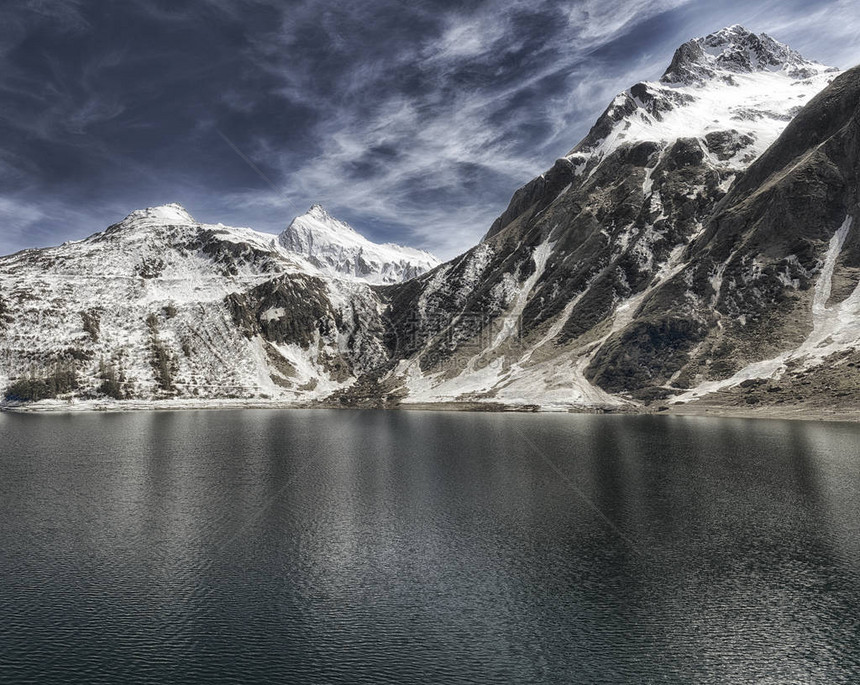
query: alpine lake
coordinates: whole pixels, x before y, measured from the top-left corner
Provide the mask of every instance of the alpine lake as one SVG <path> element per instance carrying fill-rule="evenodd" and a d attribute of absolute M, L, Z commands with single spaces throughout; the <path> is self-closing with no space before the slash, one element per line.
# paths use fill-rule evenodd
<path fill-rule="evenodd" d="M 0 683 L 585 683 L 860 682 L 860 424 L 664 416 L 317 410 L 233 410 L 62 414 L 0 414 Z"/>

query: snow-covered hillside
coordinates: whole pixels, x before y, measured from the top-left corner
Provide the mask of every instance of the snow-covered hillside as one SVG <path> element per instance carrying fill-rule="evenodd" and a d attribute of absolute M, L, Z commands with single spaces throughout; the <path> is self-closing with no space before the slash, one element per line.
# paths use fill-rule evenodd
<path fill-rule="evenodd" d="M 30 250 L 0 259 L 0 386 L 7 387 L 16 379 L 49 379 L 59 369 L 75 368 L 78 397 L 99 397 L 106 380 L 118 381 L 121 392 L 112 393 L 130 398 L 263 398 L 298 401 L 324 397 L 353 382 L 356 375 L 385 360 L 379 340 L 379 302 L 367 285 L 354 281 L 329 279 L 305 259 L 282 248 L 275 236 L 247 229 L 197 223 L 181 206 L 169 205 L 133 212 L 123 221 L 94 236 L 54 248 Z"/>
<path fill-rule="evenodd" d="M 330 275 L 351 277 L 370 283 L 397 283 L 413 278 L 435 267 L 441 262 L 429 252 L 389 243 L 379 244 L 371 242 L 347 224 L 334 218 L 322 206 L 315 204 L 305 214 L 295 218 L 279 238 L 281 246 L 290 251 L 300 255 Z"/>

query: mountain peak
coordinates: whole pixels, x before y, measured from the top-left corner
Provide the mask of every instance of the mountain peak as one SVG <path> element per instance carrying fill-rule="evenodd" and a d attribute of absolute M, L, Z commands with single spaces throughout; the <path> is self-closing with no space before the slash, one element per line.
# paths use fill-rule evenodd
<path fill-rule="evenodd" d="M 130 213 L 121 223 L 125 225 L 134 224 L 188 225 L 197 223 L 194 219 L 180 203 L 170 203 L 168 204 L 136 210 Z"/>
<path fill-rule="evenodd" d="M 795 79 L 809 78 L 823 71 L 825 67 L 805 57 L 788 46 L 777 41 L 765 33 L 757 34 L 740 25 L 736 24 L 702 37 L 695 38 L 681 45 L 676 51 L 669 67 L 661 78 L 663 84 L 702 84 L 715 79 L 731 83 L 735 74 L 751 73 L 764 71 L 782 72 Z"/>
<path fill-rule="evenodd" d="M 733 25 L 705 36 L 688 41 L 679 47 L 660 82 L 642 82 L 617 95 L 589 132 L 566 157 L 575 168 L 590 172 L 601 159 L 621 146 L 651 141 L 665 144 L 684 138 L 698 138 L 723 168 L 740 169 L 746 166 L 775 140 L 803 103 L 823 89 L 839 70 L 804 58 L 801 54 L 764 33 L 756 34 L 740 25 Z"/>
<path fill-rule="evenodd" d="M 413 278 L 441 263 L 432 254 L 419 250 L 392 244 L 377 244 L 367 239 L 348 224 L 335 218 L 317 202 L 304 214 L 295 218 L 278 238 L 281 246 L 291 252 L 301 255 L 319 268 L 333 274 L 376 283 L 393 283 Z"/>
<path fill-rule="evenodd" d="M 353 234 L 358 235 L 356 231 L 348 224 L 334 217 L 319 203 L 313 203 L 306 213 L 293 219 L 287 231 L 296 224 L 301 224 L 310 231 L 317 234 L 342 233 Z"/>

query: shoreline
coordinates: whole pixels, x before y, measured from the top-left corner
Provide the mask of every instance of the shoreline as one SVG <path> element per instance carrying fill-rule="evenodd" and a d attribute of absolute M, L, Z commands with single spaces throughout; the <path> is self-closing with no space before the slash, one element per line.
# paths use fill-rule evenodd
<path fill-rule="evenodd" d="M 723 418 L 743 418 L 827 422 L 860 423 L 860 409 L 843 409 L 829 410 L 816 407 L 807 407 L 800 405 L 743 409 L 739 407 L 727 405 L 698 405 L 694 403 L 683 405 L 674 405 L 667 411 L 659 413 L 677 416 Z"/>
<path fill-rule="evenodd" d="M 744 408 L 735 406 L 692 403 L 663 406 L 656 408 L 637 406 L 608 406 L 538 405 L 534 404 L 510 405 L 499 403 L 465 402 L 413 403 L 384 406 L 346 405 L 322 402 L 293 403 L 280 401 L 252 399 L 214 400 L 128 400 L 119 402 L 93 401 L 49 401 L 42 403 L 0 405 L 0 413 L 36 414 L 85 413 L 121 413 L 141 411 L 193 411 L 263 409 L 289 410 L 300 409 L 325 409 L 348 410 L 372 409 L 386 411 L 430 411 L 496 413 L 552 413 L 618 415 L 647 415 L 693 417 L 792 420 L 827 422 L 860 423 L 860 409 L 841 409 L 833 410 L 797 405 L 791 406 Z"/>

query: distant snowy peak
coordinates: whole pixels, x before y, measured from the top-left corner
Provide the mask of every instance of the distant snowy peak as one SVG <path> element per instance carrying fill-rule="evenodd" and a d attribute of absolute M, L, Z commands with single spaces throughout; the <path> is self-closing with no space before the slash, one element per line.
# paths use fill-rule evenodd
<path fill-rule="evenodd" d="M 168 225 L 193 225 L 198 224 L 182 205 L 175 203 L 171 203 L 160 206 L 132 211 L 118 226 Z"/>
<path fill-rule="evenodd" d="M 676 51 L 671 64 L 661 79 L 661 83 L 690 85 L 695 83 L 702 84 L 715 78 L 728 82 L 732 82 L 732 74 L 763 72 L 780 72 L 794 79 L 806 79 L 827 70 L 823 65 L 805 58 L 801 54 L 764 33 L 756 34 L 739 25 L 733 25 L 705 37 L 695 38 L 685 43 Z"/>
<path fill-rule="evenodd" d="M 325 236 L 335 239 L 346 240 L 361 240 L 362 236 L 348 224 L 335 218 L 320 204 L 313 204 L 306 213 L 296 218 L 291 222 L 290 226 L 301 226 L 310 228 L 321 238 Z M 283 235 L 287 235 L 290 231 L 289 226 Z"/>
<path fill-rule="evenodd" d="M 619 94 L 601 116 L 586 136 L 566 157 L 574 167 L 589 172 L 611 153 L 623 146 L 645 142 L 658 143 L 662 148 L 682 138 L 698 139 L 703 151 L 714 166 L 735 170 L 744 169 L 775 141 L 787 124 L 804 105 L 838 75 L 838 70 L 806 59 L 795 51 L 764 34 L 755 34 L 740 26 L 733 26 L 704 37 L 688 41 L 677 50 L 670 66 L 659 82 L 642 82 Z"/>
<path fill-rule="evenodd" d="M 196 251 L 217 262 L 248 262 L 250 270 L 280 271 L 374 284 L 398 283 L 416 277 L 437 266 L 440 261 L 428 252 L 392 244 L 376 244 L 365 238 L 347 224 L 333 217 L 320 205 L 313 205 L 308 212 L 294 219 L 286 230 L 279 235 L 260 232 L 253 229 L 197 222 L 181 205 L 173 203 L 134 211 L 121 221 L 81 242 L 91 245 L 110 245 L 113 252 L 139 259 L 145 251 L 149 259 L 163 262 L 172 251 L 177 250 L 181 253 Z M 128 260 L 110 257 L 118 268 Z M 69 255 L 77 254 L 75 247 Z"/>
<path fill-rule="evenodd" d="M 344 222 L 332 217 L 320 204 L 315 204 L 304 214 L 295 218 L 279 237 L 280 245 L 285 249 L 303 257 L 322 270 L 333 275 L 352 278 L 372 283 L 396 283 L 413 278 L 437 266 L 440 262 L 435 256 L 425 251 L 389 243 L 381 244 L 373 243 Z"/>

